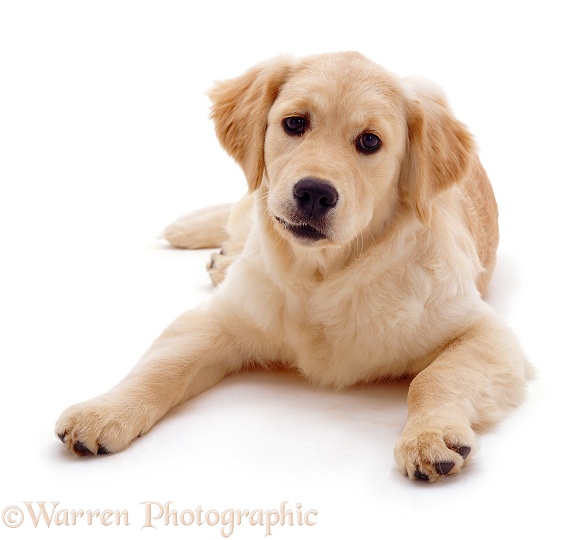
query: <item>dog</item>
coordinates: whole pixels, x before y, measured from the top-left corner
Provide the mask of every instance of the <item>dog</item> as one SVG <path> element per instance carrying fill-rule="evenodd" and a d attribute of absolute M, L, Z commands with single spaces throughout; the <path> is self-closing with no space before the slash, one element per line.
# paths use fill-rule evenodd
<path fill-rule="evenodd" d="M 356 52 L 341 52 L 296 59 L 284 56 L 259 64 L 238 77 L 218 83 L 210 92 L 215 130 L 222 147 L 240 164 L 248 183 L 248 192 L 239 203 L 213 207 L 184 216 L 165 229 L 164 236 L 173 246 L 187 248 L 220 247 L 207 267 L 216 286 L 209 303 L 181 315 L 163 332 L 125 379 L 105 394 L 66 409 L 56 423 L 56 433 L 70 451 L 78 455 L 115 453 L 124 450 L 133 439 L 147 432 L 167 411 L 215 385 L 229 374 L 248 368 L 282 366 L 296 371 L 314 384 L 337 389 L 386 378 L 411 377 L 408 395 L 408 419 L 394 452 L 397 469 L 411 479 L 434 481 L 460 472 L 476 447 L 476 433 L 494 423 L 522 402 L 532 370 L 515 336 L 483 299 L 495 264 L 498 239 L 497 207 L 489 180 L 479 160 L 471 133 L 453 114 L 441 90 L 426 80 L 398 77 Z"/>

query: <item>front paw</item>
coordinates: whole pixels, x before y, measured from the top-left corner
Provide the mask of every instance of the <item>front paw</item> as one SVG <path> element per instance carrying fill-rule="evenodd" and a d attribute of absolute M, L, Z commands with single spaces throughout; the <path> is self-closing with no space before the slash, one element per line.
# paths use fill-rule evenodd
<path fill-rule="evenodd" d="M 127 447 L 133 439 L 141 434 L 141 419 L 130 406 L 110 398 L 103 396 L 72 406 L 65 410 L 56 423 L 55 432 L 59 439 L 66 445 L 69 450 L 79 456 L 109 454 L 121 451 Z"/>
<path fill-rule="evenodd" d="M 212 254 L 209 261 L 206 266 L 208 272 L 211 280 L 214 286 L 218 286 L 224 279 L 228 268 L 234 261 L 235 257 L 227 254 L 223 248 L 220 252 L 216 252 Z"/>
<path fill-rule="evenodd" d="M 443 477 L 455 474 L 461 471 L 475 444 L 475 435 L 470 426 L 457 424 L 447 425 L 442 422 L 428 421 L 421 422 L 417 420 L 407 425 L 395 449 L 395 459 L 400 472 L 412 479 L 434 482 Z"/>

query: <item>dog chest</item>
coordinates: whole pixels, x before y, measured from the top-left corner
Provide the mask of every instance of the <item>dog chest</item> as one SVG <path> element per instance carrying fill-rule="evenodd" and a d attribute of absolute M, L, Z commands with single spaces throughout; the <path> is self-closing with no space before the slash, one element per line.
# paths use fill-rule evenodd
<path fill-rule="evenodd" d="M 415 373 L 424 368 L 432 353 L 472 320 L 482 304 L 473 281 L 449 266 L 451 259 L 427 258 L 421 249 L 388 249 L 384 247 L 357 259 L 356 263 L 326 275 L 307 274 L 305 266 L 282 271 L 272 257 L 270 265 L 261 251 L 252 251 L 239 258 L 222 289 L 217 305 L 223 308 L 225 320 L 230 320 L 231 332 L 238 334 L 240 341 L 257 361 L 276 359 L 294 365 L 315 383 L 340 387 L 375 378 Z M 409 247 L 419 245 L 414 239 Z"/>

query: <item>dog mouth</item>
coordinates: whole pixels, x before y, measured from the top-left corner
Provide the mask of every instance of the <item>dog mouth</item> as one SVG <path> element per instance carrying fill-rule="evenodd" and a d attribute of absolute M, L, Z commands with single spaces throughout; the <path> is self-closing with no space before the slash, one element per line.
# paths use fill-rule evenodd
<path fill-rule="evenodd" d="M 316 241 L 321 240 L 328 237 L 318 229 L 306 223 L 293 224 L 284 220 L 284 219 L 274 216 L 277 222 L 281 224 L 285 230 L 290 232 L 296 237 L 300 239 Z"/>

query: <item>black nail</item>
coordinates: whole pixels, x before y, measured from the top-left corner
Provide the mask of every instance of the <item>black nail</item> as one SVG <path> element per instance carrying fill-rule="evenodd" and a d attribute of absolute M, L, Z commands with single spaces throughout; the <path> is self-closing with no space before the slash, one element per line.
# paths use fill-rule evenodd
<path fill-rule="evenodd" d="M 471 451 L 471 447 L 465 446 L 461 446 L 456 449 L 456 452 L 465 460 L 470 453 Z"/>
<path fill-rule="evenodd" d="M 111 454 L 104 446 L 100 445 L 97 452 L 97 455 L 106 455 Z"/>
<path fill-rule="evenodd" d="M 65 440 L 66 436 L 67 436 L 67 432 L 66 431 L 62 433 L 60 433 L 59 432 L 58 437 L 64 444 Z"/>
<path fill-rule="evenodd" d="M 414 476 L 417 480 L 424 481 L 429 481 L 429 477 L 428 476 L 417 469 L 414 474 Z"/>
<path fill-rule="evenodd" d="M 441 463 L 436 463 L 436 469 L 437 473 L 443 476 L 444 476 L 450 473 L 450 471 L 454 468 L 455 464 L 454 462 L 439 462 Z"/>
<path fill-rule="evenodd" d="M 74 449 L 75 453 L 81 456 L 92 455 L 92 452 L 85 446 L 80 442 L 79 441 L 74 444 Z"/>

